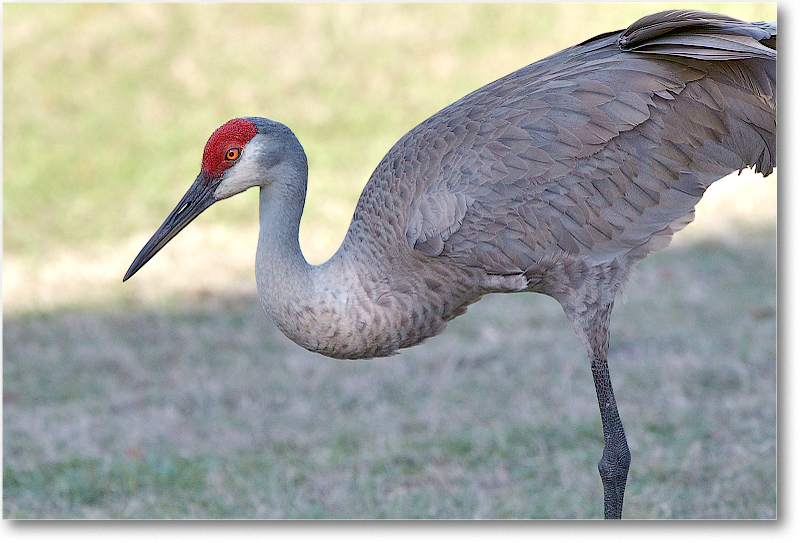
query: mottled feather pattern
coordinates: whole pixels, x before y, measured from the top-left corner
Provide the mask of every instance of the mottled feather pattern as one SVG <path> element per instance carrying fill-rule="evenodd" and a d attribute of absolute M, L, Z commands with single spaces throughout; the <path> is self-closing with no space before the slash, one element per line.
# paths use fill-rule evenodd
<path fill-rule="evenodd" d="M 691 221 L 695 205 L 711 182 L 750 165 L 767 174 L 775 164 L 775 63 L 756 39 L 770 40 L 770 26 L 744 23 L 725 17 L 711 20 L 685 12 L 674 12 L 652 27 L 645 18 L 625 33 L 609 33 L 528 66 L 478 90 L 447 107 L 406 134 L 384 157 L 361 196 L 347 237 L 355 240 L 364 229 L 372 239 L 386 241 L 379 255 L 362 247 L 365 260 L 378 257 L 391 280 L 409 283 L 402 290 L 427 307 L 412 309 L 437 322 L 432 331 L 461 311 L 482 292 L 531 290 L 557 297 L 562 304 L 572 304 L 588 323 L 591 306 L 611 303 L 600 299 L 601 284 L 567 295 L 549 291 L 558 280 L 542 277 L 546 262 L 569 259 L 574 264 L 553 274 L 585 269 L 615 285 L 614 294 L 623 285 L 632 264 L 668 244 L 672 234 Z M 710 47 L 744 60 L 723 63 L 707 62 Z M 418 259 L 438 288 L 430 289 L 407 262 Z M 463 301 L 447 304 L 438 299 L 458 299 L 449 290 L 466 281 L 472 286 L 462 290 Z M 674 54 L 661 46 L 648 50 L 647 45 L 672 43 Z M 415 336 L 399 343 L 404 347 L 422 338 Z M 386 289 L 385 297 L 398 298 L 404 296 Z M 439 262 L 440 276 L 430 269 L 434 262 Z M 620 44 L 637 52 L 622 51 Z"/>
<path fill-rule="evenodd" d="M 389 355 L 435 334 L 485 293 L 529 291 L 544 293 L 558 300 L 591 357 L 601 356 L 607 342 L 607 316 L 634 263 L 667 245 L 673 234 L 692 220 L 695 206 L 709 185 L 726 174 L 750 166 L 767 175 L 776 164 L 776 79 L 774 58 L 764 58 L 763 47 L 753 36 L 766 36 L 763 43 L 774 43 L 767 25 L 753 25 L 724 18 L 707 24 L 710 15 L 671 11 L 636 23 L 627 32 L 608 33 L 523 68 L 472 93 L 430 117 L 401 138 L 376 167 L 359 200 L 341 249 L 324 265 L 309 268 L 310 278 L 297 280 L 293 289 L 263 303 L 282 331 L 305 348 L 338 358 L 364 358 Z M 717 48 L 730 33 L 738 61 L 712 62 L 689 54 L 704 44 Z M 649 51 L 647 45 L 663 38 L 680 48 L 680 56 Z M 264 248 L 262 282 L 284 273 L 270 263 L 272 249 Z"/>

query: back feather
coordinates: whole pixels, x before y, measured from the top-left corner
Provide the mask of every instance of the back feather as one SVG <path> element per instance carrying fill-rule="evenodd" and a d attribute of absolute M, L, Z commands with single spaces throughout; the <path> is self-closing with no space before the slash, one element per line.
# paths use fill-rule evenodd
<path fill-rule="evenodd" d="M 566 255 L 590 266 L 616 264 L 626 271 L 632 263 L 667 245 L 673 233 L 692 220 L 694 207 L 711 183 L 729 173 L 750 166 L 768 175 L 776 164 L 776 24 L 742 22 L 727 16 L 690 11 L 669 11 L 642 18 L 624 31 L 605 34 L 531 64 L 470 94 L 421 123 L 398 142 L 378 165 L 359 202 L 349 236 L 358 240 L 360 230 L 371 230 L 376 238 L 397 236 L 420 256 L 437 257 L 465 269 L 481 270 L 488 276 L 536 276 L 538 266 Z"/>

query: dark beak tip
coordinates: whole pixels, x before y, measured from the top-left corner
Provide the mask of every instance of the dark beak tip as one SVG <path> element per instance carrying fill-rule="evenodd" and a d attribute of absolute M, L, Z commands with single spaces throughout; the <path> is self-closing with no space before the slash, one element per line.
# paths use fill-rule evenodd
<path fill-rule="evenodd" d="M 126 272 L 122 280 L 123 284 L 125 282 L 133 276 L 141 267 L 142 266 L 135 266 L 136 261 L 134 261 Z"/>

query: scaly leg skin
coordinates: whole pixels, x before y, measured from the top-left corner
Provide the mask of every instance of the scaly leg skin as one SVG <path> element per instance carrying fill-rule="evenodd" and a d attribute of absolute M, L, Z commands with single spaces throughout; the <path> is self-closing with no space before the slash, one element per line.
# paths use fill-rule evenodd
<path fill-rule="evenodd" d="M 604 514 L 606 519 L 621 519 L 624 493 L 631 457 L 618 411 L 611 383 L 607 360 L 593 357 L 591 365 L 601 416 L 605 444 L 602 456 L 598 466 L 604 489 Z"/>

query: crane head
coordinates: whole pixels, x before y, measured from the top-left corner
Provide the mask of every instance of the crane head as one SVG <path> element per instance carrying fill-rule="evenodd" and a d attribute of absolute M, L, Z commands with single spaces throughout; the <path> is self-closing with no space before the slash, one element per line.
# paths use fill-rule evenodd
<path fill-rule="evenodd" d="M 212 134 L 205 146 L 200 173 L 178 204 L 136 257 L 122 280 L 130 278 L 189 223 L 215 202 L 243 191 L 253 186 L 263 185 L 268 178 L 269 158 L 265 152 L 271 139 L 267 137 L 268 129 L 276 126 L 285 127 L 274 122 L 256 118 L 236 118 L 225 123 Z"/>

